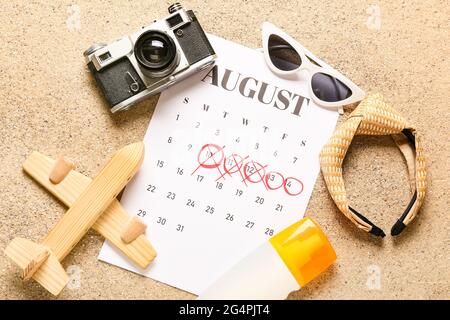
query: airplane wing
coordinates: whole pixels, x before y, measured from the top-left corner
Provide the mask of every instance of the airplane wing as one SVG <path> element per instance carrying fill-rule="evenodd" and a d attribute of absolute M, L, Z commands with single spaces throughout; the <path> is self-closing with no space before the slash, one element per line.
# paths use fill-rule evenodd
<path fill-rule="evenodd" d="M 141 235 L 129 244 L 122 241 L 120 236 L 122 231 L 129 220 L 129 215 L 116 198 L 98 219 L 92 227 L 108 240 L 133 262 L 141 268 L 145 269 L 156 256 L 156 252 L 145 235 Z M 35 150 L 26 160 L 23 164 L 24 171 L 67 206 L 70 207 L 86 188 L 93 179 L 73 170 L 58 184 L 54 184 L 49 181 L 49 175 L 56 161 L 36 151 Z"/>

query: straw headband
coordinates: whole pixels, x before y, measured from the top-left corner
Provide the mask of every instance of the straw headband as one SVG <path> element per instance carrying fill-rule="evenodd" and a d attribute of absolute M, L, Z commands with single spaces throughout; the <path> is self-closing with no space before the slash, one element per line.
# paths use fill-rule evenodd
<path fill-rule="evenodd" d="M 426 189 L 426 173 L 424 151 L 418 133 L 414 127 L 408 124 L 406 120 L 395 110 L 384 102 L 381 95 L 377 94 L 367 96 L 350 115 L 346 121 L 337 127 L 333 135 L 324 146 L 320 155 L 320 165 L 329 192 L 340 211 L 359 228 L 376 236 L 385 237 L 385 232 L 349 205 L 344 184 L 342 165 L 346 154 L 355 135 L 391 135 L 404 156 L 407 163 L 410 181 L 410 185 L 413 195 L 404 212 L 393 226 L 391 230 L 391 235 L 395 236 L 401 233 L 417 214 L 424 200 Z"/>

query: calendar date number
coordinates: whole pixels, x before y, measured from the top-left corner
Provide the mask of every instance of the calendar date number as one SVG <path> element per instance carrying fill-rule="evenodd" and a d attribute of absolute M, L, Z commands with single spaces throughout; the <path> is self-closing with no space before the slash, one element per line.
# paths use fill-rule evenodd
<path fill-rule="evenodd" d="M 212 170 L 216 171 L 218 175 L 216 182 L 216 189 L 222 189 L 223 183 L 217 180 L 223 179 L 226 176 L 237 176 L 245 185 L 262 183 L 267 191 L 271 191 L 280 189 L 290 196 L 298 196 L 303 192 L 304 186 L 300 179 L 293 177 L 286 177 L 282 174 L 276 171 L 268 170 L 268 165 L 264 165 L 254 160 L 249 159 L 249 156 L 243 157 L 234 153 L 228 156 L 225 155 L 224 148 L 216 144 L 205 144 L 200 150 L 197 157 L 198 165 L 191 175 L 194 175 L 200 168 Z M 255 202 L 260 204 L 264 204 L 264 198 L 259 197 Z M 242 196 L 242 190 L 238 190 L 236 196 Z M 197 174 L 197 181 L 199 180 Z"/>

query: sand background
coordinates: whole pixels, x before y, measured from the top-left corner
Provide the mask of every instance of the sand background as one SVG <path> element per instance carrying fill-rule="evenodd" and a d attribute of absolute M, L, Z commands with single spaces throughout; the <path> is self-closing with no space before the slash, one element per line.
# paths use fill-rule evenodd
<path fill-rule="evenodd" d="M 323 179 L 319 176 L 307 211 L 325 230 L 337 252 L 338 260 L 332 268 L 305 288 L 289 296 L 294 299 L 415 298 L 449 298 L 450 276 L 449 163 L 450 44 L 449 40 L 450 8 L 447 1 L 358 1 L 354 0 L 290 1 L 184 1 L 183 6 L 193 8 L 206 31 L 253 48 L 261 47 L 260 23 L 270 21 L 284 29 L 306 47 L 342 72 L 368 92 L 381 92 L 408 119 L 418 127 L 422 135 L 427 157 L 429 190 L 422 212 L 400 237 L 380 240 L 359 231 L 336 209 L 325 187 Z M 21 164 L 34 149 L 53 157 L 64 155 L 75 162 L 79 171 L 93 177 L 116 149 L 143 138 L 158 98 L 152 97 L 126 113 L 111 115 L 86 68 L 82 53 L 93 42 L 109 41 L 136 31 L 139 27 L 167 14 L 168 1 L 79 1 L 3 1 L 0 10 L 0 160 L 0 247 L 4 248 L 13 237 L 22 236 L 37 241 L 50 229 L 66 209 L 21 171 Z M 407 173 L 402 156 L 389 137 L 358 137 L 350 150 L 344 166 L 346 183 L 352 204 L 386 230 L 396 221 L 409 200 Z M 91 230 L 64 261 L 64 267 L 75 265 L 81 269 L 80 287 L 62 291 L 59 299 L 171 299 L 196 297 L 190 294 L 99 261 L 95 259 L 104 240 Z M 34 282 L 22 283 L 12 263 L 2 254 L 0 258 L 0 298 L 45 299 L 53 297 Z M 367 284 L 370 274 L 380 271 L 380 288 L 371 290 Z"/>

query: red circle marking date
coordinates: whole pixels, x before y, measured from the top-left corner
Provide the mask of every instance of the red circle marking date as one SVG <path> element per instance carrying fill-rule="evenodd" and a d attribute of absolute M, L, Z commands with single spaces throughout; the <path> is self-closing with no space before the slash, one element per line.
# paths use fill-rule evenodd
<path fill-rule="evenodd" d="M 231 176 L 239 174 L 243 183 L 247 185 L 247 182 L 254 184 L 263 183 L 265 188 L 272 191 L 277 190 L 282 188 L 289 196 L 298 196 L 304 191 L 304 185 L 300 179 L 293 177 L 284 177 L 284 175 L 275 171 L 270 171 L 266 172 L 267 165 L 263 165 L 260 163 L 251 159 L 247 160 L 249 157 L 243 157 L 237 154 L 233 154 L 229 156 L 225 156 L 223 148 L 216 144 L 205 144 L 200 150 L 197 157 L 198 162 L 198 166 L 192 174 L 200 168 L 211 169 L 217 169 L 219 173 L 218 180 L 224 178 L 225 175 Z M 220 170 L 221 164 L 224 172 Z"/>

